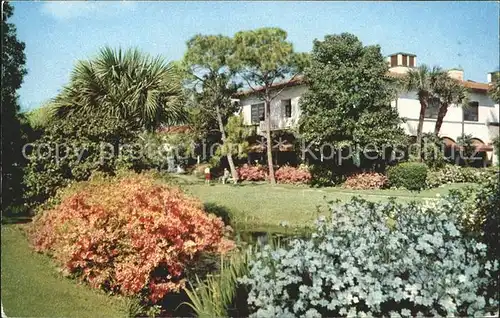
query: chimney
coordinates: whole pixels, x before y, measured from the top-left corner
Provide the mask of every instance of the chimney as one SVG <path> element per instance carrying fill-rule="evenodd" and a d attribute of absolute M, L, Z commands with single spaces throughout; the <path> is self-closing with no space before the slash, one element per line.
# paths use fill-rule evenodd
<path fill-rule="evenodd" d="M 389 70 L 390 72 L 399 73 L 407 73 L 410 68 L 412 68 L 416 67 L 416 55 L 409 53 L 400 52 L 389 55 L 387 59 L 389 66 Z"/>
<path fill-rule="evenodd" d="M 461 69 L 456 68 L 448 70 L 448 73 L 449 77 L 450 77 L 457 80 L 463 81 L 464 75 L 464 71 Z"/>
<path fill-rule="evenodd" d="M 494 72 L 489 72 L 487 75 L 487 79 L 488 83 L 492 83 L 499 75 L 500 77 L 500 71 L 492 71 Z"/>

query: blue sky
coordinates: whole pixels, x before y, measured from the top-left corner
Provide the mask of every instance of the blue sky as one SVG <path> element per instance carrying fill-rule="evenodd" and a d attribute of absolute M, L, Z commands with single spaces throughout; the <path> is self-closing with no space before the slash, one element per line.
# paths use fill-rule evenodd
<path fill-rule="evenodd" d="M 74 2 L 62 1 L 40 2 L 12 2 L 15 9 L 12 21 L 17 26 L 19 39 L 26 43 L 27 67 L 29 71 L 19 92 L 21 107 L 25 110 L 35 108 L 54 96 L 68 80 L 75 61 L 93 57 L 103 45 L 124 47 L 135 46 L 150 54 L 160 54 L 170 60 L 182 59 L 188 39 L 196 33 L 233 35 L 237 31 L 269 26 L 279 27 L 286 30 L 297 51 L 311 51 L 313 39 L 321 39 L 327 34 L 350 32 L 358 36 L 364 44 L 379 44 L 384 55 L 401 51 L 417 54 L 417 64 L 437 65 L 447 68 L 462 66 L 466 79 L 485 82 L 487 73 L 498 68 L 499 52 L 499 4 L 495 2 L 304 2 L 285 1 L 271 2 L 114 2 Z"/>

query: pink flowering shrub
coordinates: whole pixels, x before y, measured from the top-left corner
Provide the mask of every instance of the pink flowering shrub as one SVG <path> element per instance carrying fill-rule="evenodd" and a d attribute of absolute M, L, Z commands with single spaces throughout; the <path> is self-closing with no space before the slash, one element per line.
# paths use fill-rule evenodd
<path fill-rule="evenodd" d="M 311 174 L 306 167 L 301 167 L 281 166 L 275 173 L 275 178 L 278 183 L 299 184 L 306 184 L 310 183 L 311 179 Z"/>
<path fill-rule="evenodd" d="M 238 168 L 237 170 L 238 174 L 240 180 L 245 181 L 263 181 L 267 180 L 268 173 L 266 168 L 265 167 L 261 165 L 257 165 L 253 166 L 246 164 L 242 165 L 244 166 Z"/>
<path fill-rule="evenodd" d="M 159 302 L 167 293 L 179 291 L 185 284 L 184 270 L 202 253 L 224 253 L 234 247 L 233 242 L 225 238 L 226 229 L 221 219 L 205 213 L 201 202 L 185 195 L 178 189 L 154 183 L 154 179 L 139 175 L 133 175 L 120 178 L 95 180 L 78 185 L 77 189 L 62 197 L 60 204 L 38 215 L 29 231 L 31 241 L 37 251 L 52 255 L 62 268 L 63 272 L 89 284 L 93 287 L 129 296 L 140 294 L 153 303 Z"/>
<path fill-rule="evenodd" d="M 344 188 L 361 190 L 364 189 L 378 189 L 382 188 L 387 185 L 388 180 L 385 175 L 373 172 L 362 173 L 354 174 L 348 177 L 343 185 Z"/>

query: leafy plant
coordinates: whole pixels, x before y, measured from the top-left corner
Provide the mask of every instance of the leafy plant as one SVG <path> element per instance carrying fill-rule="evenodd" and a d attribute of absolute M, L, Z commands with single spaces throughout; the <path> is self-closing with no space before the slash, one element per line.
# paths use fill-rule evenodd
<path fill-rule="evenodd" d="M 382 188 L 386 186 L 388 181 L 386 176 L 382 174 L 377 173 L 373 172 L 367 172 L 356 174 L 349 176 L 343 185 L 344 188 L 353 189 L 378 189 Z"/>
<path fill-rule="evenodd" d="M 190 284 L 190 288 L 184 288 L 191 302 L 183 303 L 193 309 L 197 317 L 227 317 L 229 308 L 233 303 L 235 299 L 239 283 L 237 279 L 247 274 L 247 268 L 249 259 L 251 254 L 251 249 L 241 251 L 237 251 L 231 254 L 227 260 L 221 255 L 220 272 L 209 276 L 203 282 L 196 276 L 196 285 Z"/>
<path fill-rule="evenodd" d="M 256 165 L 254 166 L 246 164 L 245 164 L 237 169 L 238 173 L 239 179 L 245 181 L 265 181 L 267 178 L 268 173 L 264 166 L 260 165 Z"/>
<path fill-rule="evenodd" d="M 420 190 L 426 187 L 426 181 L 428 168 L 425 164 L 416 162 L 405 162 L 389 168 L 387 172 L 388 181 L 390 186 L 395 187 L 400 187 L 405 188 L 409 190 Z"/>
<path fill-rule="evenodd" d="M 306 167 L 294 167 L 285 165 L 281 167 L 277 170 L 275 174 L 276 180 L 279 183 L 302 184 L 306 184 L 310 183 L 311 179 L 311 174 Z"/>
<path fill-rule="evenodd" d="M 248 302 L 254 317 L 269 316 L 304 316 L 308 317 L 341 316 L 421 316 L 482 315 L 497 308 L 498 300 L 486 297 L 486 291 L 498 266 L 498 260 L 487 260 L 487 245 L 461 234 L 461 226 L 456 214 L 450 213 L 458 202 L 447 199 L 423 204 L 373 203 L 355 197 L 350 203 L 333 206 L 331 218 L 319 219 L 311 240 L 294 239 L 287 248 L 264 247 L 250 263 L 249 274 L 240 280 L 250 288 Z"/>
<path fill-rule="evenodd" d="M 167 294 L 181 290 L 185 284 L 184 272 L 201 253 L 224 253 L 233 248 L 233 242 L 225 238 L 226 229 L 221 219 L 205 213 L 201 202 L 186 196 L 180 190 L 158 184 L 150 177 L 138 175 L 130 175 L 117 178 L 97 178 L 87 182 L 69 187 L 62 196 L 61 203 L 37 216 L 30 229 L 30 238 L 36 251 L 42 252 L 52 255 L 66 274 L 88 283 L 93 287 L 128 296 L 140 296 L 146 303 L 155 304 Z"/>
<path fill-rule="evenodd" d="M 70 82 L 53 101 L 55 116 L 65 118 L 90 114 L 94 116 L 111 116 L 123 120 L 139 124 L 141 127 L 151 131 L 163 124 L 176 124 L 187 119 L 183 106 L 182 81 L 180 69 L 175 63 L 168 63 L 160 56 L 153 57 L 136 49 L 120 50 L 115 50 L 109 47 L 104 47 L 100 51 L 98 56 L 90 60 L 78 61 L 71 75 Z"/>

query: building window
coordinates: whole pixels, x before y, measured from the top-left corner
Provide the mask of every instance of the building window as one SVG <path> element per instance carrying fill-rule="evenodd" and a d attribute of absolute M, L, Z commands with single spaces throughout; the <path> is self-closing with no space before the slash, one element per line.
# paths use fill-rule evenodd
<path fill-rule="evenodd" d="M 397 66 L 397 55 L 392 55 L 391 58 L 391 67 L 393 67 Z"/>
<path fill-rule="evenodd" d="M 284 109 L 284 114 L 285 118 L 289 118 L 292 117 L 292 110 L 291 99 L 287 99 L 285 100 L 281 100 L 282 109 Z"/>
<path fill-rule="evenodd" d="M 425 113 L 424 117 L 427 118 L 437 119 L 439 110 L 440 102 L 439 98 L 432 98 L 429 103 L 425 111 Z"/>
<path fill-rule="evenodd" d="M 265 114 L 264 103 L 260 103 L 256 104 L 252 104 L 251 107 L 251 120 L 252 124 L 257 124 L 261 121 L 264 120 Z"/>
<path fill-rule="evenodd" d="M 410 56 L 409 59 L 409 66 L 411 67 L 415 67 L 415 58 L 414 56 Z"/>
<path fill-rule="evenodd" d="M 408 56 L 406 55 L 402 55 L 402 65 L 404 66 L 408 66 L 408 62 L 407 64 L 408 60 L 407 61 Z"/>
<path fill-rule="evenodd" d="M 464 121 L 478 121 L 478 106 L 479 106 L 477 101 L 472 101 L 465 107 L 463 109 L 463 115 Z"/>

